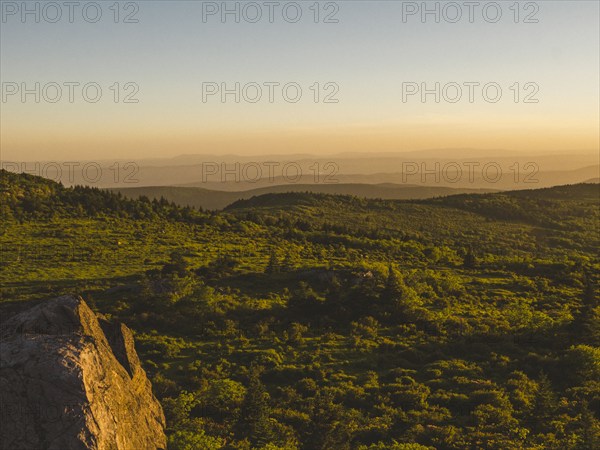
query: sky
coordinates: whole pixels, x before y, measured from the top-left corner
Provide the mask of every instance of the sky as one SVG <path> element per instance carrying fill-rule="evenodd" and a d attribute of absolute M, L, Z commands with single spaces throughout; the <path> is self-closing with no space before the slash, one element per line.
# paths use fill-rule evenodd
<path fill-rule="evenodd" d="M 0 40 L 1 116 L 1 159 L 16 161 L 168 157 L 184 154 L 258 154 L 366 152 L 397 152 L 436 148 L 504 149 L 521 152 L 598 152 L 600 115 L 599 1 L 481 2 L 471 12 L 465 2 L 427 2 L 426 9 L 440 11 L 422 16 L 422 2 L 380 1 L 302 2 L 208 2 L 194 1 L 78 2 L 71 12 L 65 2 L 25 2 L 28 13 L 23 15 L 23 2 L 2 2 Z M 221 16 L 223 8 L 236 12 Z"/>

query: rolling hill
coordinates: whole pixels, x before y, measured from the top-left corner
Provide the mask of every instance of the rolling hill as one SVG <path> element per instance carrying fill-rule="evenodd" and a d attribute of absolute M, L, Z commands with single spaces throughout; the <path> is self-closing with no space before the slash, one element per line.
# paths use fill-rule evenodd
<path fill-rule="evenodd" d="M 192 187 L 159 186 L 149 187 L 114 188 L 110 191 L 119 192 L 126 197 L 135 199 L 141 196 L 158 199 L 162 197 L 179 205 L 210 210 L 219 210 L 238 200 L 245 199 L 272 193 L 304 192 L 321 193 L 336 195 L 351 195 L 363 198 L 399 199 L 420 199 L 464 193 L 477 193 L 492 192 L 491 190 L 479 189 L 463 189 L 435 186 L 400 185 L 389 183 L 381 184 L 289 184 L 275 185 L 244 191 L 221 191 Z"/>
<path fill-rule="evenodd" d="M 134 331 L 138 354 L 166 414 L 168 449 L 385 450 L 541 449 L 590 450 L 600 442 L 600 303 L 597 286 L 600 269 L 600 184 L 581 184 L 540 189 L 407 200 L 390 200 L 305 192 L 271 193 L 236 201 L 223 211 L 208 213 L 150 198 L 129 199 L 120 194 L 89 187 L 66 187 L 43 178 L 0 171 L 1 314 L 21 303 L 78 292 L 91 307 L 111 319 L 123 321 Z"/>

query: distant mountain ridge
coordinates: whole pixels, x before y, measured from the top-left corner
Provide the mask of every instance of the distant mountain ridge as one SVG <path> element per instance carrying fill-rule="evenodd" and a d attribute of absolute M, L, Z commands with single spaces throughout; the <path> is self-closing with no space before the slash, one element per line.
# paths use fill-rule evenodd
<path fill-rule="evenodd" d="M 222 191 L 205 189 L 198 187 L 157 186 L 153 187 L 117 188 L 109 189 L 114 192 L 119 192 L 126 197 L 135 199 L 140 196 L 144 196 L 154 199 L 164 198 L 181 206 L 188 206 L 210 210 L 222 209 L 237 201 L 267 194 L 289 193 L 293 192 L 300 193 L 306 192 L 339 195 L 350 195 L 365 198 L 396 199 L 420 199 L 458 194 L 497 192 L 493 190 L 477 189 L 457 189 L 439 186 L 400 185 L 391 183 L 371 184 L 347 183 L 349 184 L 285 184 L 269 186 L 245 191 Z"/>
<path fill-rule="evenodd" d="M 370 184 L 392 183 L 405 185 L 442 186 L 453 188 L 504 190 L 578 183 L 597 178 L 600 172 L 597 154 L 590 153 L 536 154 L 523 154 L 498 150 L 456 149 L 433 150 L 402 153 L 347 153 L 331 155 L 290 154 L 268 155 L 184 155 L 174 158 L 152 159 L 147 158 L 106 161 L 79 161 L 72 167 L 73 162 L 47 161 L 25 162 L 1 160 L 2 168 L 15 173 L 23 171 L 61 182 L 66 185 L 85 185 L 108 188 L 172 186 L 193 187 L 223 191 L 241 191 L 282 184 L 315 184 L 328 183 L 351 184 L 357 183 Z M 496 169 L 502 172 L 496 180 Z M 492 171 L 485 172 L 488 165 Z"/>
<path fill-rule="evenodd" d="M 441 162 L 437 170 L 434 162 L 420 161 L 410 169 L 417 169 L 416 173 L 391 172 L 395 165 L 390 163 L 388 170 L 375 173 L 336 173 L 332 175 L 320 174 L 316 180 L 314 175 L 305 175 L 293 180 L 280 176 L 255 180 L 243 180 L 236 181 L 226 177 L 220 181 L 210 177 L 205 180 L 191 183 L 173 183 L 172 186 L 189 187 L 200 187 L 206 189 L 225 191 L 243 191 L 276 185 L 321 184 L 359 184 L 370 185 L 393 184 L 406 187 L 443 187 L 455 189 L 482 190 L 491 191 L 542 188 L 560 185 L 581 183 L 597 177 L 600 172 L 600 165 L 591 165 L 571 170 L 565 166 L 564 170 L 556 170 L 542 171 L 539 165 L 525 168 L 528 163 L 521 163 L 518 169 L 512 164 L 506 161 L 502 164 L 492 161 L 480 163 L 479 171 L 475 170 L 471 179 L 468 167 L 461 166 L 462 173 L 452 170 L 446 170 Z M 497 179 L 493 168 L 485 177 L 481 172 L 483 164 L 497 164 L 502 172 Z M 432 172 L 426 175 L 425 171 L 433 168 Z M 470 163 L 466 161 L 461 164 Z"/>

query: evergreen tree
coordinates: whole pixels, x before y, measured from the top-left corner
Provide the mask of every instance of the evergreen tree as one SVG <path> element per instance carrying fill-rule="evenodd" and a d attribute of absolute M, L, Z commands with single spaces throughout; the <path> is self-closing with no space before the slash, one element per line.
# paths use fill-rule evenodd
<path fill-rule="evenodd" d="M 463 267 L 467 268 L 468 269 L 472 269 L 476 267 L 477 263 L 477 262 L 473 249 L 474 248 L 470 245 L 467 249 L 467 250 L 463 259 Z"/>
<path fill-rule="evenodd" d="M 334 402 L 333 395 L 327 391 L 318 391 L 317 394 L 311 402 L 311 409 L 310 414 L 311 418 L 310 427 L 303 443 L 303 450 L 349 450 L 352 436 L 353 425 L 345 413 L 342 405 Z"/>
<path fill-rule="evenodd" d="M 184 257 L 183 250 L 178 250 L 171 253 L 169 262 L 168 262 L 163 265 L 162 272 L 165 275 L 176 275 L 180 277 L 184 277 L 189 275 L 189 265 Z"/>
<path fill-rule="evenodd" d="M 280 264 L 275 250 L 271 250 L 270 258 L 265 271 L 267 273 L 276 273 L 280 271 Z"/>
<path fill-rule="evenodd" d="M 388 274 L 386 280 L 384 289 L 381 296 L 385 301 L 393 301 L 397 299 L 402 297 L 402 284 L 398 275 L 391 264 L 389 264 L 388 269 Z"/>
<path fill-rule="evenodd" d="M 291 256 L 289 252 L 286 252 L 283 260 L 281 264 L 281 271 L 286 272 L 290 272 L 293 268 L 293 264 Z"/>
<path fill-rule="evenodd" d="M 587 344 L 596 346 L 600 346 L 600 301 L 592 275 L 588 271 L 584 271 L 584 287 L 582 295 L 581 307 L 575 317 L 573 323 L 573 328 L 574 334 L 577 338 L 577 341 Z"/>
<path fill-rule="evenodd" d="M 407 319 L 412 308 L 417 305 L 418 301 L 416 293 L 413 289 L 406 285 L 401 275 L 397 273 L 391 264 L 388 269 L 388 274 L 383 291 L 379 296 L 384 315 L 390 314 L 396 320 L 402 320 Z"/>
<path fill-rule="evenodd" d="M 582 402 L 582 409 L 579 420 L 581 428 L 580 438 L 580 442 L 577 448 L 582 450 L 593 449 L 600 449 L 600 421 L 596 419 L 587 402 Z"/>
<path fill-rule="evenodd" d="M 271 411 L 269 403 L 270 397 L 263 384 L 260 379 L 261 368 L 253 365 L 250 369 L 249 381 L 245 397 L 241 408 L 238 426 L 240 436 L 244 436 L 248 437 L 251 443 L 256 446 L 263 446 L 269 443 L 273 437 L 273 429 L 270 417 Z"/>
<path fill-rule="evenodd" d="M 539 379 L 537 380 L 538 388 L 537 390 L 532 413 L 533 422 L 537 424 L 538 429 L 545 430 L 553 416 L 557 406 L 557 400 L 550 381 L 545 373 L 541 372 Z"/>

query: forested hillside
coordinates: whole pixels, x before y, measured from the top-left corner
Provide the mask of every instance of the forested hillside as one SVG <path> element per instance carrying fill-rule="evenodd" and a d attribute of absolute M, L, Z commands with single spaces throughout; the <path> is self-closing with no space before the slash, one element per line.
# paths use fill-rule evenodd
<path fill-rule="evenodd" d="M 270 194 L 236 202 L 221 213 L 208 213 L 149 198 L 133 200 L 93 188 L 67 188 L 43 178 L 0 172 L 2 313 L 24 301 L 40 300 L 67 293 L 81 294 L 97 311 L 125 322 L 136 334 L 136 347 L 167 417 L 169 449 L 360 450 L 475 449 L 600 449 L 600 303 L 597 284 L 600 270 L 600 184 L 584 184 L 535 190 L 406 201 L 361 199 L 357 197 L 294 193 Z"/>
<path fill-rule="evenodd" d="M 212 210 L 223 209 L 235 201 L 261 195 L 273 193 L 304 192 L 321 193 L 339 195 L 351 195 L 368 198 L 397 199 L 416 199 L 464 193 L 474 193 L 495 192 L 491 189 L 480 189 L 456 188 L 437 186 L 424 186 L 388 183 L 378 184 L 344 183 L 302 184 L 294 184 L 282 180 L 280 184 L 276 185 L 272 183 L 268 186 L 254 189 L 235 191 L 212 190 L 199 187 L 162 186 L 146 187 L 112 188 L 112 192 L 119 192 L 127 198 L 137 198 L 141 196 L 158 199 L 163 198 L 182 206 L 188 206 L 200 209 Z"/>

